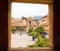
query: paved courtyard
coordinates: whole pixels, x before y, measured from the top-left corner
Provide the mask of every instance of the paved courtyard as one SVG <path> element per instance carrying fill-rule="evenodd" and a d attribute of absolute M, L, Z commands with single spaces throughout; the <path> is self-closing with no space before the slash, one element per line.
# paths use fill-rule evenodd
<path fill-rule="evenodd" d="M 26 47 L 27 47 L 27 45 L 35 43 L 36 39 L 35 41 L 32 41 L 32 36 L 27 35 L 29 34 L 24 33 L 23 32 L 21 36 L 20 33 L 16 32 L 18 33 L 13 33 L 15 34 L 11 33 L 11 47 L 13 48 Z M 45 36 L 48 38 L 49 38 L 49 35 Z"/>
<path fill-rule="evenodd" d="M 32 41 L 32 37 L 26 34 L 19 35 L 21 34 L 18 33 L 14 33 L 16 34 L 11 34 L 11 47 L 13 48 L 26 47 L 28 46 L 26 45 L 32 44 L 36 41 Z"/>

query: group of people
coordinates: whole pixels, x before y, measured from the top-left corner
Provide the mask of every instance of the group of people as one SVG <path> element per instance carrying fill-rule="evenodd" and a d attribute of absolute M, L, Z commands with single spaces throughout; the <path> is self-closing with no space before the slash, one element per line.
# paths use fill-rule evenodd
<path fill-rule="evenodd" d="M 48 32 L 40 32 L 40 34 L 42 38 L 46 37 L 47 33 Z M 32 40 L 34 41 L 37 37 L 36 36 L 32 36 Z"/>
<path fill-rule="evenodd" d="M 34 36 L 32 36 L 32 40 L 34 41 L 36 37 Z M 20 35 L 24 34 L 22 33 L 24 32 L 20 32 Z M 28 33 L 25 34 L 29 35 L 29 31 Z"/>
<path fill-rule="evenodd" d="M 45 32 L 40 32 L 40 34 L 42 37 L 43 38 L 48 34 Z M 32 36 L 32 40 L 34 41 L 37 37 L 36 36 Z M 22 33 L 21 31 L 20 35 L 24 34 Z M 29 31 L 28 33 L 25 34 L 29 35 Z"/>

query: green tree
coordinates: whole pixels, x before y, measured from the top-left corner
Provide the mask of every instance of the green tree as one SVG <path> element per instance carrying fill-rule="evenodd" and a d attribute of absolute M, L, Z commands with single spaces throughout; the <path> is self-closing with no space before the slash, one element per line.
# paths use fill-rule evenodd
<path fill-rule="evenodd" d="M 32 32 L 31 31 L 30 36 L 36 36 L 37 37 L 37 41 L 32 45 L 28 45 L 28 47 L 48 47 L 49 46 L 48 42 L 49 42 L 47 38 L 42 38 L 40 34 L 37 32 Z"/>
<path fill-rule="evenodd" d="M 24 27 L 20 27 L 19 30 L 23 31 L 24 29 Z"/>
<path fill-rule="evenodd" d="M 41 33 L 39 32 L 44 32 L 46 30 L 41 26 L 40 26 L 36 28 L 35 31 Z"/>
<path fill-rule="evenodd" d="M 12 31 L 13 34 L 17 29 L 16 27 L 12 27 L 11 31 Z"/>
<path fill-rule="evenodd" d="M 30 28 L 28 30 L 29 33 L 33 32 L 33 30 L 34 29 Z"/>

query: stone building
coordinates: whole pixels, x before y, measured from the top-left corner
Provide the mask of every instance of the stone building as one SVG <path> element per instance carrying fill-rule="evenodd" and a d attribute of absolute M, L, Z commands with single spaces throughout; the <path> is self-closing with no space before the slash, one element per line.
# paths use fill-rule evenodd
<path fill-rule="evenodd" d="M 29 27 L 30 28 L 33 28 L 34 31 L 38 26 L 43 26 L 44 28 L 44 29 L 48 31 L 49 29 L 49 17 L 47 16 L 42 17 L 41 19 L 37 21 L 36 20 L 35 21 L 33 17 L 29 17 L 27 18 L 22 16 L 21 18 L 15 18 L 11 17 L 11 27 L 15 26 L 17 29 L 18 30 L 22 27 L 25 29 L 22 31 L 28 32 Z"/>
<path fill-rule="evenodd" d="M 40 24 L 39 22 L 39 26 L 41 26 L 47 31 L 49 31 L 49 17 L 47 16 L 43 16 L 41 20 L 39 20 Z"/>

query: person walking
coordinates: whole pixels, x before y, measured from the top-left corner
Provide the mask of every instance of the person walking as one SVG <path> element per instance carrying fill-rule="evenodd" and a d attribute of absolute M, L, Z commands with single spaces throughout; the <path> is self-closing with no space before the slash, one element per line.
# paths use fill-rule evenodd
<path fill-rule="evenodd" d="M 35 36 L 32 36 L 32 40 L 34 41 L 35 40 Z"/>

